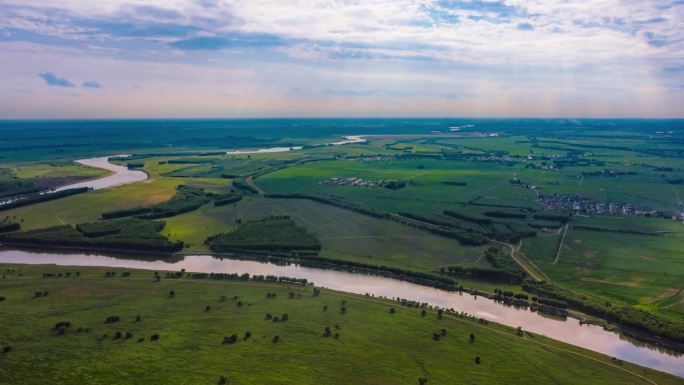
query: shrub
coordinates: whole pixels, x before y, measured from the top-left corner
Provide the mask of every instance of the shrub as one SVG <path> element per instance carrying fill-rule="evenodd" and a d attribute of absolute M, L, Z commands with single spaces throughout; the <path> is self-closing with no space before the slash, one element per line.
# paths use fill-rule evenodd
<path fill-rule="evenodd" d="M 53 330 L 56 330 L 62 328 L 69 328 L 71 325 L 72 324 L 68 321 L 62 321 L 55 323 L 55 325 L 53 326 Z"/>
<path fill-rule="evenodd" d="M 228 344 L 232 344 L 236 343 L 238 338 L 236 334 L 234 334 L 228 337 L 224 337 L 221 344 L 223 345 Z"/>
<path fill-rule="evenodd" d="M 151 341 L 156 341 L 160 338 L 159 334 L 153 334 L 150 338 Z"/>
<path fill-rule="evenodd" d="M 238 250 L 280 250 L 284 251 L 301 250 L 319 251 L 321 247 L 319 241 L 312 235 L 305 230 L 295 225 L 294 221 L 286 217 L 272 217 L 248 222 L 239 225 L 237 229 L 229 233 L 220 234 L 209 237 L 205 242 L 211 250 L 218 252 L 224 252 Z"/>
<path fill-rule="evenodd" d="M 61 225 L 21 232 L 4 234 L 0 234 L 0 240 L 9 243 L 29 244 L 37 246 L 44 245 L 56 245 L 70 247 L 101 248 L 113 249 L 168 252 L 174 252 L 183 248 L 183 242 L 171 242 L 158 232 L 165 226 L 163 222 L 148 221 L 138 219 L 126 218 L 121 219 L 101 221 L 93 223 L 80 224 L 75 228 L 70 225 Z"/>
<path fill-rule="evenodd" d="M 115 315 L 114 315 L 106 318 L 105 323 L 108 324 L 115 323 L 120 321 L 120 317 Z"/>

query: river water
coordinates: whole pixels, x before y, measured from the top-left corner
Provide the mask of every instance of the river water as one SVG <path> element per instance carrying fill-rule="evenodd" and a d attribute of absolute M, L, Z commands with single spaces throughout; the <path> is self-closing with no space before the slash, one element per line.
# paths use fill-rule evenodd
<path fill-rule="evenodd" d="M 110 163 L 108 158 L 120 156 L 110 156 L 77 160 L 76 162 L 83 165 L 108 170 L 114 172 L 111 175 L 101 178 L 60 187 L 53 191 L 60 191 L 68 189 L 87 187 L 97 190 L 140 181 L 147 179 L 148 175 L 142 171 L 129 169 L 126 167 Z"/>
<path fill-rule="evenodd" d="M 251 261 L 220 259 L 209 256 L 187 256 L 182 261 L 167 262 L 159 260 L 140 260 L 108 256 L 103 254 L 35 252 L 7 249 L 0 249 L 0 263 L 35 264 L 52 264 L 72 266 L 99 266 L 162 270 L 176 270 L 185 269 L 192 272 L 247 273 L 254 275 L 272 275 L 305 278 L 319 286 L 357 294 L 369 294 L 391 298 L 398 297 L 453 309 L 513 327 L 521 326 L 525 330 L 651 368 L 684 377 L 684 357 L 668 350 L 638 342 L 594 325 L 580 325 L 578 320 L 571 318 L 563 320 L 543 316 L 537 313 L 504 305 L 483 297 L 477 297 L 467 294 L 453 293 L 389 278 L 322 269 L 304 267 L 293 264 L 287 266 Z"/>
<path fill-rule="evenodd" d="M 303 146 L 294 146 L 292 147 L 278 147 L 264 148 L 253 150 L 239 150 L 229 151 L 225 153 L 228 155 L 254 154 L 267 153 L 276 153 L 294 151 L 300 150 L 304 148 Z M 363 137 L 364 136 L 355 135 L 353 136 L 344 136 L 345 140 L 336 142 L 322 144 L 321 146 L 338 146 L 348 144 L 367 142 Z"/>

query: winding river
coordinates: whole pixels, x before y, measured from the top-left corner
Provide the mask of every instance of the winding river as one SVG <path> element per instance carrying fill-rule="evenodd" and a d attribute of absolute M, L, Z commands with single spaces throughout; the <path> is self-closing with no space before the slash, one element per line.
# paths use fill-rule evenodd
<path fill-rule="evenodd" d="M 398 297 L 453 309 L 513 327 L 521 326 L 525 330 L 627 361 L 679 376 L 684 378 L 684 356 L 666 349 L 637 341 L 594 325 L 581 325 L 578 320 L 571 318 L 564 320 L 547 317 L 531 311 L 503 305 L 483 297 L 448 292 L 389 278 L 299 266 L 295 264 L 283 265 L 251 261 L 220 259 L 209 256 L 187 256 L 181 260 L 170 262 L 159 260 L 137 259 L 133 256 L 118 257 L 97 253 L 76 253 L 34 252 L 11 249 L 0 249 L 0 263 L 25 264 L 52 264 L 68 266 L 98 266 L 161 270 L 185 270 L 194 272 L 247 273 L 254 275 L 273 275 L 305 278 L 319 286 L 346 292 L 392 298 Z M 144 180 L 148 177 L 146 173 L 110 163 L 109 157 L 76 160 L 79 164 L 111 170 L 113 174 L 102 178 L 61 187 L 56 191 L 80 187 L 90 187 L 96 190 Z M 339 145 L 364 141 L 363 137 L 357 136 L 329 145 Z M 262 149 L 255 152 L 274 152 L 276 149 Z M 291 151 L 296 148 L 283 148 L 278 150 Z"/>
<path fill-rule="evenodd" d="M 132 170 L 126 167 L 110 163 L 109 159 L 113 157 L 121 157 L 125 155 L 115 155 L 111 156 L 76 160 L 75 162 L 86 166 L 104 169 L 113 172 L 113 174 L 97 179 L 81 182 L 60 187 L 53 191 L 60 191 L 68 189 L 88 187 L 97 190 L 114 187 L 119 185 L 142 181 L 149 177 L 145 172 L 137 170 Z"/>
<path fill-rule="evenodd" d="M 0 263 L 33 264 L 53 264 L 69 266 L 100 266 L 160 270 L 184 270 L 194 272 L 207 272 L 286 276 L 307 279 L 318 286 L 358 294 L 369 294 L 390 298 L 399 297 L 466 312 L 472 315 L 514 327 L 521 326 L 525 330 L 637 364 L 684 377 L 684 356 L 652 345 L 641 343 L 594 325 L 580 325 L 578 320 L 571 318 L 564 320 L 542 316 L 538 313 L 501 304 L 483 297 L 454 293 L 384 277 L 305 267 L 294 264 L 284 265 L 251 261 L 220 259 L 209 256 L 187 256 L 180 261 L 168 262 L 157 260 L 137 260 L 127 256 L 116 258 L 105 254 L 37 252 L 8 249 L 0 249 Z"/>

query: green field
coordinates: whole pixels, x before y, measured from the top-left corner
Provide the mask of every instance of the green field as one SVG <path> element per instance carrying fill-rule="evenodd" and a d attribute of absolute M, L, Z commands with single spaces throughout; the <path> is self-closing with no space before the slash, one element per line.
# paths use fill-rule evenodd
<path fill-rule="evenodd" d="M 317 297 L 310 286 L 238 281 L 212 281 L 183 278 L 154 280 L 151 271 L 74 267 L 1 265 L 5 278 L 0 281 L 0 294 L 6 298 L 0 305 L 4 319 L 0 324 L 0 347 L 11 347 L 10 351 L 0 354 L 0 382 L 10 384 L 113 384 L 157 383 L 162 377 L 165 384 L 218 383 L 223 376 L 228 384 L 417 384 L 421 377 L 429 384 L 458 383 L 479 384 L 530 384 L 537 383 L 576 384 L 579 378 L 602 384 L 680 384 L 682 379 L 626 363 L 616 364 L 608 357 L 534 335 L 516 336 L 516 330 L 491 323 L 484 325 L 469 318 L 447 316 L 440 320 L 432 310 L 423 317 L 420 310 L 377 299 L 322 290 Z M 280 323 L 265 319 L 267 313 L 280 317 L 286 313 L 288 320 Z M 44 273 L 63 274 L 58 278 L 40 278 Z M 237 338 L 235 343 L 221 343 L 234 334 Z M 70 322 L 70 327 L 54 328 L 59 322 Z M 441 334 L 443 328 L 446 335 L 435 341 L 432 333 Z M 119 317 L 118 322 L 105 323 L 106 318 Z M 104 272 L 116 272 L 115 276 L 106 278 Z M 326 326 L 331 330 L 329 338 L 324 336 Z M 267 298 L 267 293 L 275 293 L 277 298 Z M 48 293 L 36 298 L 35 292 Z"/>
<path fill-rule="evenodd" d="M 483 253 L 491 245 L 499 247 L 535 274 L 553 284 L 602 301 L 642 310 L 682 325 L 684 314 L 684 224 L 671 218 L 681 213 L 684 194 L 684 148 L 679 141 L 661 137 L 642 127 L 642 131 L 589 128 L 551 131 L 517 127 L 515 131 L 465 137 L 429 135 L 371 137 L 368 143 L 339 146 L 313 147 L 291 152 L 231 155 L 207 145 L 207 137 L 189 148 L 132 151 L 134 158 L 116 160 L 121 164 L 139 164 L 150 176 L 149 180 L 0 212 L 0 216 L 20 224 L 23 231 L 65 224 L 96 222 L 105 212 L 159 204 L 164 208 L 181 184 L 222 196 L 245 195 L 239 202 L 217 207 L 211 201 L 192 211 L 165 218 L 166 226 L 159 234 L 185 244 L 184 253 L 208 253 L 207 237 L 236 230 L 238 224 L 271 216 L 290 216 L 297 225 L 316 237 L 321 246 L 320 256 L 350 262 L 435 273 L 447 266 L 491 269 Z M 536 214 L 567 213 L 570 209 L 547 209 L 537 198 L 544 193 L 583 198 L 590 208 L 602 203 L 626 204 L 656 212 L 651 217 L 601 213 L 576 213 L 563 240 L 564 222 L 534 218 Z M 101 176 L 103 171 L 75 165 L 59 157 L 41 163 L 24 161 L 18 156 L 0 166 L 4 180 L 26 181 L 43 178 L 79 178 Z M 331 133 L 317 137 L 244 139 L 247 147 L 258 148 L 260 143 L 309 145 L 339 138 Z M 372 181 L 389 179 L 404 182 L 402 189 L 321 183 L 334 178 L 359 178 Z M 265 198 L 263 194 L 300 194 L 327 199 L 328 204 L 305 199 Z M 473 281 L 468 276 L 453 278 L 491 293 L 498 283 Z M 448 234 L 471 232 L 486 244 L 469 245 Z M 431 232 L 437 227 L 448 232 Z"/>

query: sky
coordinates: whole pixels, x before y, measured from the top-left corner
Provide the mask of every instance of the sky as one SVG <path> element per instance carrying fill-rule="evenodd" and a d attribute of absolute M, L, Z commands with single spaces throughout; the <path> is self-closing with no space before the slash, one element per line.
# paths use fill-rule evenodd
<path fill-rule="evenodd" d="M 1 0 L 0 13 L 0 119 L 140 118 L 300 117 L 625 117 L 684 118 L 684 0 L 358 0 Z"/>

